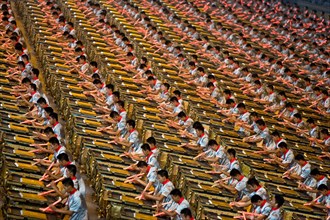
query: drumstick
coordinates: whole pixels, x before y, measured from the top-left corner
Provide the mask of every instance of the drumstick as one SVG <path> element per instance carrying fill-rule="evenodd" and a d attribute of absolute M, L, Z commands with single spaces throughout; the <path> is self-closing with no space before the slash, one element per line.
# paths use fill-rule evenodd
<path fill-rule="evenodd" d="M 123 182 L 125 183 L 132 183 L 135 179 L 133 177 L 132 179 L 128 179 Z"/>
<path fill-rule="evenodd" d="M 50 190 L 48 191 L 43 192 L 37 194 L 40 196 L 42 196 L 55 192 L 55 190 Z"/>
<path fill-rule="evenodd" d="M 197 155 L 197 156 L 192 159 L 195 160 L 196 160 L 203 155 L 207 154 L 205 153 L 207 152 L 204 152 Z"/>
<path fill-rule="evenodd" d="M 285 173 L 281 176 L 283 177 L 289 174 L 290 172 L 291 174 L 291 171 L 297 168 L 298 168 L 299 165 L 297 163 L 297 165 L 289 169 L 288 171 L 284 172 Z"/>
<path fill-rule="evenodd" d="M 155 217 L 161 216 L 166 214 L 164 213 L 166 212 L 161 212 L 156 214 L 152 215 Z"/>
<path fill-rule="evenodd" d="M 159 205 L 164 206 L 168 204 L 172 203 L 171 200 L 170 202 L 162 203 Z M 156 205 L 151 206 L 154 208 L 155 208 L 158 206 Z"/>
<path fill-rule="evenodd" d="M 37 153 L 43 151 L 42 149 L 37 149 L 28 151 L 30 153 Z"/>
<path fill-rule="evenodd" d="M 237 212 L 240 213 L 244 215 L 244 214 L 247 215 L 260 216 L 264 216 L 261 214 L 255 213 L 240 211 Z"/>
<path fill-rule="evenodd" d="M 140 196 L 135 197 L 135 199 L 141 200 L 145 198 L 144 197 L 142 193 Z"/>
<path fill-rule="evenodd" d="M 214 182 L 217 183 L 231 179 L 233 177 L 225 177 L 227 178 L 220 179 Z"/>
<path fill-rule="evenodd" d="M 54 183 L 57 183 L 65 179 L 66 177 L 65 178 L 64 176 L 54 181 Z M 50 187 L 51 186 L 50 182 L 47 186 L 46 184 L 46 187 Z"/>
<path fill-rule="evenodd" d="M 50 171 L 49 170 L 53 167 L 54 163 L 53 161 L 49 166 L 46 171 Z M 46 177 L 46 172 L 45 172 L 41 178 L 38 180 L 40 181 L 44 180 Z"/>
<path fill-rule="evenodd" d="M 133 168 L 131 164 L 130 166 L 123 168 L 125 170 L 131 170 Z"/>
<path fill-rule="evenodd" d="M 307 206 L 311 205 L 312 202 L 317 202 L 317 200 L 318 200 L 322 197 L 324 196 L 322 195 L 321 195 L 315 199 L 311 202 L 303 204 L 305 205 L 303 206 Z"/>
<path fill-rule="evenodd" d="M 36 162 L 31 165 L 33 166 L 37 164 L 41 162 L 37 161 Z M 46 158 L 44 158 L 40 160 L 45 160 L 49 157 L 44 157 Z M 39 160 L 37 159 L 32 159 L 35 160 Z"/>
<path fill-rule="evenodd" d="M 127 180 L 137 177 L 143 176 L 145 174 L 143 173 L 138 173 L 140 174 L 136 174 L 126 178 Z"/>
<path fill-rule="evenodd" d="M 47 207 L 45 208 L 40 208 L 40 211 L 45 212 L 50 209 L 50 206 L 54 206 L 59 203 L 60 203 L 62 199 L 60 197 L 60 199 L 56 201 Z"/>
<path fill-rule="evenodd" d="M 31 123 L 37 120 L 35 119 L 31 120 L 26 120 L 22 122 L 19 123 L 21 124 Z"/>

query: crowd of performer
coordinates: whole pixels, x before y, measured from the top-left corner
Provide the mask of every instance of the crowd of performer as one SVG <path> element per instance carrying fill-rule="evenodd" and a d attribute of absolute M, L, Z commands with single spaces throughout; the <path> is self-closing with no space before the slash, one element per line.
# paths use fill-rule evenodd
<path fill-rule="evenodd" d="M 308 206 L 324 209 L 329 213 L 330 197 L 327 177 L 318 168 L 312 167 L 303 154 L 296 153 L 277 130 L 270 132 L 267 124 L 258 113 L 249 108 L 242 102 L 238 102 L 233 91 L 222 88 L 216 77 L 199 65 L 198 58 L 202 56 L 211 57 L 218 70 L 241 86 L 243 93 L 253 97 L 255 102 L 264 107 L 264 111 L 273 113 L 280 120 L 279 124 L 291 129 L 298 135 L 310 141 L 311 146 L 323 150 L 319 158 L 330 159 L 330 135 L 328 129 L 319 127 L 314 118 L 305 118 L 295 105 L 287 100 L 287 95 L 284 91 L 279 92 L 260 78 L 260 74 L 252 73 L 219 47 L 213 47 L 207 39 L 201 37 L 194 27 L 184 22 L 173 13 L 161 7 L 157 0 L 153 2 L 154 8 L 160 8 L 170 21 L 194 44 L 201 47 L 197 57 L 184 54 L 181 46 L 176 46 L 152 25 L 149 18 L 127 1 L 118 1 L 125 10 L 124 14 L 136 24 L 138 28 L 144 31 L 146 36 L 166 57 L 170 58 L 180 71 L 178 76 L 184 78 L 188 84 L 195 87 L 197 93 L 204 101 L 214 103 L 216 113 L 225 116 L 223 122 L 232 124 L 243 137 L 243 142 L 260 143 L 258 154 L 268 155 L 264 161 L 284 169 L 283 177 L 297 181 L 300 191 L 305 191 L 312 199 Z M 219 177 L 213 186 L 226 190 L 235 195 L 235 201 L 229 203 L 238 210 L 242 218 L 275 220 L 282 219 L 281 207 L 285 203 L 283 196 L 269 193 L 255 176 L 247 177 L 243 175 L 240 159 L 236 157 L 236 150 L 223 145 L 210 137 L 204 125 L 185 113 L 181 91 L 177 90 L 170 92 L 171 85 L 158 79 L 151 67 L 149 60 L 145 57 L 138 59 L 133 45 L 115 24 L 110 24 L 106 18 L 106 11 L 101 9 L 99 4 L 87 0 L 77 3 L 103 35 L 106 42 L 117 48 L 111 52 L 121 55 L 127 71 L 135 72 L 134 81 L 142 86 L 141 93 L 145 93 L 148 100 L 156 102 L 167 125 L 177 130 L 178 134 L 190 140 L 180 146 L 196 152 L 195 160 L 208 162 L 214 168 L 210 173 Z M 126 117 L 125 101 L 112 84 L 106 84 L 98 68 L 99 63 L 88 59 L 83 43 L 77 38 L 73 23 L 66 21 L 59 7 L 51 1 L 45 2 L 40 1 L 44 11 L 51 16 L 46 18 L 53 28 L 66 43 L 61 46 L 73 52 L 63 58 L 69 63 L 76 63 L 73 72 L 78 72 L 80 77 L 78 85 L 85 89 L 84 95 L 94 97 L 97 104 L 94 109 L 108 126 L 99 127 L 98 131 L 109 134 L 111 143 L 124 146 L 126 151 L 120 156 L 131 158 L 134 163 L 126 169 L 137 173 L 125 179 L 128 182 L 142 185 L 144 189 L 136 199 L 155 200 L 156 216 L 167 216 L 177 219 L 194 219 L 188 202 L 181 191 L 177 189 L 169 178 L 168 171 L 161 168 L 159 164 L 159 147 L 155 138 L 151 136 L 143 143 L 136 127 L 136 121 Z M 33 145 L 37 152 L 48 153 L 51 158 L 34 160 L 36 164 L 46 167 L 46 171 L 41 180 L 49 183 L 53 190 L 44 193 L 60 198 L 66 208 L 59 208 L 53 204 L 46 208 L 59 213 L 71 216 L 71 219 L 87 219 L 87 209 L 85 201 L 85 186 L 77 167 L 66 148 L 66 138 L 58 115 L 50 105 L 39 78 L 39 70 L 30 63 L 29 51 L 25 50 L 25 40 L 17 26 L 8 4 L 2 1 L 2 23 L 5 27 L 6 43 L 10 48 L 7 59 L 18 66 L 9 70 L 8 78 L 18 82 L 13 94 L 31 108 L 26 114 L 33 119 L 23 122 L 44 130 L 33 135 L 45 143 Z M 310 44 L 294 35 L 288 35 L 288 44 L 279 45 L 277 40 L 273 40 L 248 26 L 243 31 L 243 35 L 234 35 L 232 30 L 223 28 L 221 22 L 215 23 L 206 17 L 203 24 L 207 24 L 209 32 L 224 40 L 268 71 L 265 75 L 286 86 L 292 94 L 309 104 L 318 114 L 329 117 L 330 109 L 329 84 L 330 86 L 329 51 L 319 49 L 330 44 L 321 34 Z M 308 12 L 292 20 L 287 17 L 291 29 L 302 21 L 311 22 L 311 27 L 305 27 L 307 34 L 313 33 L 312 28 L 318 25 L 329 29 L 329 21 L 321 22 L 315 14 Z M 282 59 L 278 61 L 269 57 L 257 49 L 252 49 L 246 36 L 267 46 Z M 318 56 L 323 62 L 322 66 L 297 57 L 292 43 L 305 50 L 311 58 Z M 195 8 L 189 14 L 196 17 L 201 16 L 201 12 Z M 297 70 L 288 68 L 287 63 L 301 67 Z M 281 12 L 281 6 L 271 2 Z M 286 26 L 282 36 L 289 32 Z M 227 16 L 234 23 L 236 18 Z M 213 13 L 222 13 L 213 8 Z M 244 210 L 252 205 L 248 212 Z M 262 12 L 268 8 L 260 8 Z"/>

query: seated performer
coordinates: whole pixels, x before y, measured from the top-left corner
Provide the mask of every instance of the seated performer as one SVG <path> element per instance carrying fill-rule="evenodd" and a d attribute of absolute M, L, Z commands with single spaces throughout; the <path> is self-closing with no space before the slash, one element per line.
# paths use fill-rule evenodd
<path fill-rule="evenodd" d="M 190 207 L 189 202 L 185 199 L 184 198 L 180 190 L 178 189 L 173 189 L 170 193 L 171 196 L 173 201 L 171 206 L 169 206 L 166 210 L 165 208 L 161 208 L 160 211 L 167 216 L 168 216 L 175 219 L 176 220 L 180 220 L 181 218 L 180 216 L 181 212 L 184 208 L 188 208 Z"/>
<path fill-rule="evenodd" d="M 82 195 L 84 198 L 86 194 L 85 185 L 85 184 L 82 178 L 76 176 L 77 172 L 77 168 L 76 165 L 72 164 L 70 164 L 65 167 L 67 176 L 62 177 L 59 179 L 66 178 L 71 178 L 74 184 L 74 188 L 78 190 Z M 59 196 L 63 199 L 67 197 L 68 196 L 65 191 L 61 191 L 57 186 L 55 181 L 52 181 L 50 184 L 51 186 Z"/>
<path fill-rule="evenodd" d="M 272 208 L 267 218 L 267 220 L 279 220 L 283 219 L 282 216 L 282 212 L 281 208 L 285 201 L 283 197 L 283 196 L 276 194 L 272 196 L 274 197 L 273 198 L 269 203 L 271 204 Z"/>
<path fill-rule="evenodd" d="M 269 156 L 273 159 L 265 159 L 265 161 L 272 163 L 277 164 L 282 167 L 288 170 L 289 169 L 294 165 L 294 155 L 292 150 L 288 148 L 287 144 L 286 142 L 282 142 L 278 145 L 281 155 L 281 157 L 277 157 L 276 155 L 271 155 Z"/>
<path fill-rule="evenodd" d="M 249 193 L 249 194 L 243 196 L 243 197 L 240 201 L 236 202 L 231 202 L 230 204 L 231 206 L 242 207 L 246 207 L 250 205 L 251 205 L 251 199 L 254 195 L 258 195 L 264 199 L 265 200 L 269 199 L 268 198 L 268 195 L 266 189 L 262 187 L 259 183 L 255 178 L 256 177 L 252 177 L 247 181 L 247 185 L 246 186 Z"/>
<path fill-rule="evenodd" d="M 320 184 L 317 189 L 320 195 L 319 197 L 313 200 L 309 203 L 307 205 L 314 207 L 320 208 L 321 209 L 328 210 L 327 213 L 328 218 L 330 215 L 330 210 L 329 212 L 330 204 L 330 191 L 327 185 L 325 184 Z"/>
<path fill-rule="evenodd" d="M 153 137 L 149 137 L 146 141 L 149 145 L 151 150 L 156 158 L 157 158 L 159 153 L 159 149 L 157 147 L 156 143 L 156 139 Z"/>
<path fill-rule="evenodd" d="M 216 166 L 221 167 L 221 169 L 225 170 L 229 169 L 230 165 L 230 162 L 226 153 L 225 147 L 217 143 L 215 140 L 211 139 L 208 143 L 209 150 L 200 154 L 193 159 L 195 160 L 199 159 L 209 161 L 209 162 L 217 164 Z"/>
<path fill-rule="evenodd" d="M 64 208 L 59 209 L 52 205 L 49 207 L 55 212 L 70 216 L 70 220 L 87 220 L 88 218 L 87 206 L 85 200 L 81 194 L 78 190 L 74 188 L 74 184 L 71 178 L 67 178 L 62 181 L 62 183 L 66 191 L 69 195 L 68 200 L 66 207 Z"/>
<path fill-rule="evenodd" d="M 179 121 L 170 120 L 166 120 L 166 123 L 171 127 L 173 127 L 181 131 L 187 131 L 189 133 L 193 133 L 193 126 L 192 128 L 193 123 L 193 119 L 192 119 L 188 116 L 182 111 L 178 114 L 178 117 Z"/>
<path fill-rule="evenodd" d="M 189 208 L 185 208 L 181 210 L 181 219 L 184 220 L 195 220 L 195 219 L 192 214 L 191 210 Z"/>
<path fill-rule="evenodd" d="M 271 204 L 258 195 L 254 195 L 251 199 L 251 203 L 254 205 L 255 209 L 256 210 L 252 213 L 245 213 L 248 220 L 249 219 L 253 219 L 262 220 L 267 218 L 272 210 L 272 208 Z"/>
<path fill-rule="evenodd" d="M 183 147 L 184 147 L 195 150 L 200 151 L 204 151 L 204 152 L 208 150 L 208 135 L 205 133 L 203 125 L 195 128 L 197 136 L 198 136 L 198 140 L 194 143 L 187 143 L 180 145 Z"/>
<path fill-rule="evenodd" d="M 309 162 L 305 159 L 303 154 L 297 154 L 295 157 L 296 165 L 286 172 L 284 173 L 283 177 L 286 177 L 290 179 L 301 181 L 303 182 L 310 174 L 311 170 L 311 166 Z"/>
<path fill-rule="evenodd" d="M 152 167 L 149 165 L 144 161 L 139 161 L 137 164 L 137 166 L 140 171 L 140 173 L 131 177 L 128 177 L 126 181 L 130 182 L 134 182 L 144 186 L 145 187 L 141 194 L 141 198 L 143 198 L 143 195 L 147 192 L 148 192 L 152 185 L 155 188 L 153 189 L 157 189 L 159 183 L 157 179 L 157 167 Z M 142 177 L 146 177 L 146 181 L 142 180 Z"/>
<path fill-rule="evenodd" d="M 182 103 L 181 105 L 177 97 L 171 97 L 170 100 L 170 102 L 173 108 L 171 112 L 170 110 L 159 109 L 163 112 L 159 115 L 162 117 L 171 118 L 175 118 L 183 109 Z"/>
<path fill-rule="evenodd" d="M 246 185 L 248 180 L 240 171 L 236 169 L 232 169 L 230 172 L 230 177 L 229 181 L 228 178 L 217 180 L 215 186 L 216 186 L 220 188 L 223 188 L 227 190 L 231 193 L 237 196 L 236 200 L 241 200 L 243 197 L 247 192 Z"/>
<path fill-rule="evenodd" d="M 125 134 L 126 130 L 125 131 L 126 124 L 126 120 L 121 116 L 120 116 L 118 112 L 114 111 L 113 110 L 110 114 L 110 116 L 115 123 L 115 127 L 111 126 L 99 128 L 96 130 L 99 131 L 105 132 L 111 135 L 114 137 Z"/>
<path fill-rule="evenodd" d="M 143 193 L 143 197 L 146 199 L 154 200 L 159 202 L 158 205 L 160 207 L 165 207 L 163 208 L 169 207 L 172 200 L 172 197 L 170 196 L 170 192 L 175 188 L 173 184 L 169 179 L 168 172 L 165 170 L 159 170 L 157 173 L 157 177 L 159 184 L 157 190 L 155 190 L 153 195 L 151 195 L 146 192 Z"/>

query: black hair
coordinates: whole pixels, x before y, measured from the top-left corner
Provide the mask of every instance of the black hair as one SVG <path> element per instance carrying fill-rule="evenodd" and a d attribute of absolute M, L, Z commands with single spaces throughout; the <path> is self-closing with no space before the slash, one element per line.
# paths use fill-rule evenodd
<path fill-rule="evenodd" d="M 110 114 L 110 117 L 113 118 L 117 116 L 119 116 L 118 112 L 114 111 L 113 110 Z"/>
<path fill-rule="evenodd" d="M 48 127 L 44 129 L 44 132 L 45 134 L 50 133 L 54 134 L 54 132 L 52 128 L 50 127 Z"/>
<path fill-rule="evenodd" d="M 71 164 L 67 166 L 66 167 L 69 172 L 73 174 L 73 176 L 76 176 L 77 171 L 77 167 L 73 164 Z"/>
<path fill-rule="evenodd" d="M 135 128 L 135 121 L 131 119 L 129 121 L 128 119 L 126 123 L 130 126 L 134 128 Z"/>
<path fill-rule="evenodd" d="M 320 175 L 321 174 L 319 170 L 317 169 L 319 168 L 315 168 L 311 170 L 310 175 L 315 176 L 316 175 Z"/>
<path fill-rule="evenodd" d="M 145 150 L 150 151 L 151 151 L 151 149 L 149 145 L 149 144 L 146 143 L 142 145 L 141 148 L 142 150 L 147 151 Z"/>
<path fill-rule="evenodd" d="M 178 102 L 178 101 L 177 97 L 174 96 L 170 98 L 170 102 L 174 102 L 174 101 Z"/>
<path fill-rule="evenodd" d="M 148 166 L 147 162 L 143 161 L 139 161 L 137 164 L 137 167 L 142 168 L 143 167 L 147 167 Z"/>
<path fill-rule="evenodd" d="M 278 131 L 274 131 L 270 134 L 273 136 L 275 136 L 280 137 L 280 133 Z"/>
<path fill-rule="evenodd" d="M 46 98 L 41 97 L 37 100 L 37 104 L 47 104 L 46 100 L 44 99 Z"/>
<path fill-rule="evenodd" d="M 180 97 L 181 96 L 181 92 L 178 90 L 176 90 L 172 93 L 175 95 Z"/>
<path fill-rule="evenodd" d="M 58 121 L 58 114 L 53 112 L 53 113 L 49 115 L 49 116 L 57 121 Z"/>
<path fill-rule="evenodd" d="M 72 179 L 70 178 L 64 178 L 66 179 L 62 180 L 62 184 L 65 186 L 69 186 L 74 187 L 74 184 Z"/>
<path fill-rule="evenodd" d="M 233 168 L 230 172 L 230 176 L 233 177 L 238 176 L 236 175 L 241 175 L 241 172 L 238 170 L 234 168 L 234 170 Z"/>
<path fill-rule="evenodd" d="M 281 148 L 286 148 L 287 150 L 288 147 L 286 142 L 280 142 L 282 143 L 278 144 L 278 147 Z"/>
<path fill-rule="evenodd" d="M 297 113 L 292 116 L 299 119 L 302 119 L 302 117 L 300 113 Z"/>
<path fill-rule="evenodd" d="M 117 104 L 121 107 L 124 108 L 125 106 L 125 105 L 124 101 L 119 100 L 116 104 Z"/>
<path fill-rule="evenodd" d="M 191 210 L 189 208 L 185 208 L 181 210 L 180 214 L 184 215 L 186 217 L 192 218 L 193 217 L 192 214 Z"/>
<path fill-rule="evenodd" d="M 258 201 L 262 201 L 262 197 L 260 197 L 260 196 L 256 194 L 252 196 L 251 199 L 251 203 L 257 203 Z"/>
<path fill-rule="evenodd" d="M 35 92 L 37 89 L 37 88 L 36 84 L 32 83 L 31 82 L 30 86 Z"/>
<path fill-rule="evenodd" d="M 102 84 L 101 80 L 99 79 L 95 79 L 93 82 L 94 85 L 101 84 Z"/>
<path fill-rule="evenodd" d="M 60 144 L 58 139 L 55 137 L 51 137 L 49 140 L 50 145 L 51 144 L 55 144 L 59 145 Z"/>
<path fill-rule="evenodd" d="M 282 206 L 283 205 L 285 201 L 283 196 L 276 194 L 275 195 L 275 201 L 277 205 L 278 208 Z"/>
<path fill-rule="evenodd" d="M 206 87 L 208 88 L 213 87 L 214 87 L 214 84 L 212 82 L 208 82 Z"/>
<path fill-rule="evenodd" d="M 180 190 L 176 188 L 177 189 L 173 189 L 170 193 L 171 194 L 169 195 L 176 196 L 182 197 L 182 194 Z"/>
<path fill-rule="evenodd" d="M 178 114 L 178 118 L 186 117 L 186 114 L 182 111 Z"/>
<path fill-rule="evenodd" d="M 149 144 L 156 145 L 156 139 L 154 137 L 150 137 L 145 141 Z"/>
<path fill-rule="evenodd" d="M 107 84 L 106 87 L 107 88 L 113 91 L 114 89 L 114 85 L 112 84 Z"/>
<path fill-rule="evenodd" d="M 304 155 L 302 154 L 298 154 L 295 156 L 295 160 L 299 161 L 300 160 L 304 160 L 305 161 Z"/>
<path fill-rule="evenodd" d="M 260 185 L 258 181 L 255 177 L 252 177 L 248 179 L 247 184 L 253 186 L 259 186 Z"/>
<path fill-rule="evenodd" d="M 233 155 L 231 156 L 236 157 L 236 153 L 235 149 L 231 148 L 227 150 L 227 153 Z"/>
<path fill-rule="evenodd" d="M 67 154 L 66 153 L 62 153 L 57 156 L 57 160 L 62 161 L 69 161 L 69 158 Z"/>
<path fill-rule="evenodd" d="M 159 176 L 164 177 L 167 179 L 169 178 L 168 172 L 165 170 L 159 170 L 157 173 L 157 175 L 161 175 Z"/>
<path fill-rule="evenodd" d="M 237 106 L 237 108 L 244 108 L 245 110 L 245 106 L 246 107 L 244 103 L 239 103 Z"/>
<path fill-rule="evenodd" d="M 53 112 L 54 114 L 54 112 L 53 108 L 48 106 L 49 107 L 44 108 L 44 111 L 47 113 L 49 114 L 47 115 L 51 115 Z"/>
<path fill-rule="evenodd" d="M 226 101 L 227 106 L 228 104 L 232 104 L 236 102 L 232 99 L 229 99 L 227 100 Z"/>
<path fill-rule="evenodd" d="M 29 78 L 25 77 L 24 79 L 23 77 L 22 84 L 29 83 L 30 85 L 31 81 Z"/>
<path fill-rule="evenodd" d="M 317 189 L 320 191 L 327 190 L 328 190 L 328 189 L 327 185 L 323 184 L 322 184 L 320 185 L 319 185 Z"/>
<path fill-rule="evenodd" d="M 255 123 L 260 126 L 265 126 L 266 125 L 264 121 L 265 120 L 259 119 L 255 122 Z"/>
<path fill-rule="evenodd" d="M 210 141 L 209 139 L 208 146 L 211 146 L 218 145 L 217 141 L 213 139 L 211 139 Z"/>

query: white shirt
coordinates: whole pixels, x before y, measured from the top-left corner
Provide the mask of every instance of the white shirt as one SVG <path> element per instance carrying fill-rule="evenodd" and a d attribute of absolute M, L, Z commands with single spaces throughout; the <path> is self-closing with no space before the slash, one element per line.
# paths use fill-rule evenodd
<path fill-rule="evenodd" d="M 190 206 L 188 201 L 182 197 L 179 202 L 180 203 L 177 203 L 173 201 L 173 202 L 170 208 L 168 209 L 171 210 L 176 210 L 174 211 L 178 214 L 174 217 L 174 220 L 181 220 L 181 210 L 183 210 L 185 208 L 189 208 Z"/>
<path fill-rule="evenodd" d="M 266 189 L 262 187 L 259 188 L 251 193 L 249 195 L 250 198 L 252 198 L 252 196 L 257 195 L 259 195 L 263 200 L 267 200 L 268 199 L 268 195 Z"/>
<path fill-rule="evenodd" d="M 113 100 L 113 95 L 111 94 L 112 95 L 107 95 L 106 99 L 106 103 L 109 107 L 110 106 L 114 103 Z"/>
<path fill-rule="evenodd" d="M 206 151 L 208 146 L 208 142 L 209 140 L 208 135 L 206 135 L 205 133 L 201 135 L 197 141 L 197 146 L 198 144 L 201 148 L 202 146 L 203 151 Z"/>
<path fill-rule="evenodd" d="M 151 166 L 152 167 L 156 167 L 158 170 L 160 167 L 160 166 L 155 155 L 151 152 L 146 158 L 146 160 L 147 164 Z"/>
<path fill-rule="evenodd" d="M 129 131 L 130 134 L 129 135 L 127 139 L 128 142 L 132 144 L 131 147 L 131 148 L 134 152 L 138 151 L 140 144 L 139 136 L 138 131 L 134 129 L 133 131 Z"/>
<path fill-rule="evenodd" d="M 73 212 L 73 214 L 70 218 L 70 220 L 87 220 L 88 218 L 87 209 L 85 201 L 83 198 L 83 197 L 79 191 L 78 190 L 76 191 L 68 197 L 68 202 L 67 202 L 69 209 L 69 210 Z"/>
<path fill-rule="evenodd" d="M 86 72 L 89 67 L 89 64 L 87 62 L 85 63 L 81 66 L 81 72 Z"/>
<path fill-rule="evenodd" d="M 31 82 L 36 85 L 38 90 L 41 90 L 41 83 L 39 79 L 37 77 L 36 79 L 32 79 Z"/>
<path fill-rule="evenodd" d="M 62 139 L 62 125 L 61 124 L 57 122 L 52 128 L 55 134 L 57 135 L 58 139 Z"/>
<path fill-rule="evenodd" d="M 59 147 L 59 148 L 55 150 L 53 157 L 53 159 L 51 160 L 56 161 L 57 160 L 57 156 L 63 153 L 66 153 L 66 148 L 62 146 Z"/>
<path fill-rule="evenodd" d="M 147 178 L 148 182 L 153 182 L 154 188 L 156 188 L 158 183 L 157 178 L 157 170 L 159 170 L 155 167 L 150 167 L 147 174 Z"/>
<path fill-rule="evenodd" d="M 34 94 L 33 92 L 31 99 L 28 101 L 31 103 L 37 104 L 38 99 L 41 97 L 39 93 L 40 92 L 35 92 Z"/>
<path fill-rule="evenodd" d="M 248 180 L 248 177 L 247 179 L 244 175 L 242 178 L 242 179 L 239 180 L 236 185 L 235 188 L 238 192 L 238 199 L 241 199 L 245 193 L 246 189 L 246 185 Z"/>
<path fill-rule="evenodd" d="M 183 111 L 183 107 L 182 104 L 178 104 L 180 105 L 174 107 L 173 112 L 174 113 L 181 113 L 179 112 Z"/>
<path fill-rule="evenodd" d="M 281 209 L 279 208 L 277 209 L 272 209 L 269 215 L 266 220 L 282 220 Z"/>
<path fill-rule="evenodd" d="M 267 216 L 270 214 L 271 210 L 272 209 L 270 204 L 267 202 L 266 202 L 262 205 L 257 207 L 255 211 L 257 214 L 261 214 Z"/>
<path fill-rule="evenodd" d="M 228 172 L 229 172 L 234 169 L 236 169 L 240 171 L 240 168 L 239 163 L 237 159 L 233 159 L 235 160 L 230 161 L 230 164 Z"/>
<path fill-rule="evenodd" d="M 164 196 L 164 198 L 162 202 L 165 203 L 170 202 L 172 199 L 170 195 L 170 192 L 175 188 L 172 182 L 168 180 L 165 181 L 161 183 L 161 187 L 158 193 L 159 193 L 159 194 Z M 164 208 L 166 209 L 165 206 Z M 168 205 L 167 207 L 169 207 Z"/>
<path fill-rule="evenodd" d="M 293 151 L 289 149 L 288 151 L 281 156 L 282 162 L 282 163 L 286 164 L 290 164 L 289 168 L 291 168 L 291 167 L 293 164 L 294 156 Z"/>
<path fill-rule="evenodd" d="M 193 126 L 193 120 L 191 118 L 187 117 L 185 120 L 181 120 L 181 118 L 178 123 L 179 125 L 184 126 L 184 127 L 187 132 L 192 133 L 194 129 L 193 130 L 192 124 Z"/>
<path fill-rule="evenodd" d="M 305 179 L 309 176 L 311 171 L 311 167 L 310 163 L 307 162 L 305 165 L 301 166 L 301 171 L 299 175 L 304 179 Z"/>

